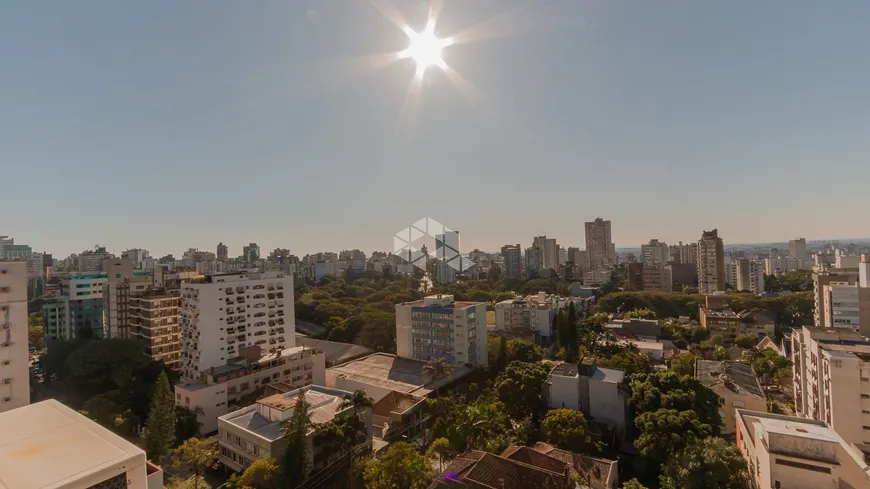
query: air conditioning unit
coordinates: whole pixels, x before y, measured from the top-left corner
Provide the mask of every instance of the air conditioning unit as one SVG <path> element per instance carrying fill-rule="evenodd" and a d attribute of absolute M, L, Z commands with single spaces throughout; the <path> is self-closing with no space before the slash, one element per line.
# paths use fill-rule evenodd
<path fill-rule="evenodd" d="M 4 397 L 3 400 L 4 403 L 7 403 L 12 401 L 12 398 L 10 397 Z"/>
<path fill-rule="evenodd" d="M 5 378 L 2 380 L 2 384 L 7 385 L 12 383 L 12 379 L 10 378 Z"/>
<path fill-rule="evenodd" d="M 0 343 L 0 347 L 10 347 L 11 345 L 11 343 L 9 342 L 3 342 L 5 343 Z"/>
<path fill-rule="evenodd" d="M 2 363 L 3 366 L 7 366 L 10 365 L 11 361 L 9 360 L 3 360 Z"/>

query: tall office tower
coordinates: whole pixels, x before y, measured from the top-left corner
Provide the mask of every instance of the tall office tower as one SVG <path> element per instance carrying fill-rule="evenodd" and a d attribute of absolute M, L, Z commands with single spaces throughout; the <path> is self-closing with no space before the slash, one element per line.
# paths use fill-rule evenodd
<path fill-rule="evenodd" d="M 739 291 L 748 291 L 756 294 L 760 294 L 764 293 L 764 266 L 760 263 L 752 261 L 746 258 L 738 258 L 728 265 L 729 270 L 727 274 L 730 278 L 727 282 Z"/>
<path fill-rule="evenodd" d="M 228 260 L 228 247 L 220 241 L 217 246 L 216 254 L 217 260 L 224 261 Z"/>
<path fill-rule="evenodd" d="M 295 324 L 293 276 L 277 272 L 247 273 L 240 273 L 208 275 L 203 282 L 181 284 L 181 315 L 182 351 L 180 368 L 184 379 L 192 380 L 200 378 L 201 373 L 227 364 L 229 359 L 238 357 L 242 348 L 253 346 L 272 352 L 295 346 Z"/>
<path fill-rule="evenodd" d="M 541 248 L 530 247 L 525 249 L 525 254 L 524 258 L 525 262 L 525 275 L 527 279 L 534 277 L 539 275 L 543 267 L 543 254 Z"/>
<path fill-rule="evenodd" d="M 520 279 L 522 274 L 522 260 L 520 243 L 515 245 L 506 245 L 501 248 L 501 255 L 503 259 L 505 277 L 510 278 Z"/>
<path fill-rule="evenodd" d="M 642 264 L 667 264 L 670 260 L 670 251 L 667 244 L 656 239 L 651 239 L 648 244 L 641 245 Z"/>
<path fill-rule="evenodd" d="M 614 243 L 612 243 L 611 228 L 611 221 L 606 221 L 599 217 L 593 221 L 585 223 L 585 234 L 587 258 L 588 261 L 586 265 L 587 270 L 597 269 L 599 267 L 613 264 L 616 260 Z"/>
<path fill-rule="evenodd" d="M 542 258 L 542 268 L 546 269 L 559 270 L 559 248 L 555 238 L 547 238 L 545 234 L 544 236 L 534 237 L 532 247 L 540 249 Z"/>
<path fill-rule="evenodd" d="M 806 238 L 798 238 L 789 241 L 789 258 L 800 260 L 804 260 L 806 257 Z"/>
<path fill-rule="evenodd" d="M 0 412 L 6 411 L 28 405 L 30 400 L 30 390 L 28 336 L 27 266 L 25 261 L 0 261 Z"/>
<path fill-rule="evenodd" d="M 486 316 L 486 304 L 482 302 L 468 302 L 454 301 L 454 295 L 440 295 L 426 296 L 423 300 L 396 304 L 396 332 L 397 356 L 426 361 L 442 357 L 451 365 L 463 365 L 470 364 L 476 367 L 488 367 Z"/>
<path fill-rule="evenodd" d="M 718 230 L 714 229 L 711 231 L 704 231 L 698 243 L 698 282 L 699 292 L 703 294 L 709 294 L 726 290 L 726 273 L 724 261 L 724 246 L 723 241 L 718 235 Z"/>
<path fill-rule="evenodd" d="M 260 258 L 260 250 L 259 246 L 255 243 L 251 243 L 248 245 L 243 247 L 243 257 L 246 262 L 251 263 L 258 261 Z"/>

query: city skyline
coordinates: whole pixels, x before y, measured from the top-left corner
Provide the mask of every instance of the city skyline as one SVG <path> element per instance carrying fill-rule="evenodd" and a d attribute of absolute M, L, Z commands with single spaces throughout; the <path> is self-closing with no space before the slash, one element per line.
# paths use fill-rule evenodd
<path fill-rule="evenodd" d="M 613 222 L 613 240 L 619 247 L 638 246 L 653 237 L 670 243 L 696 241 L 702 230 L 717 228 L 727 243 L 763 242 L 805 235 L 809 240 L 853 234 L 870 168 L 866 163 L 870 98 L 858 96 L 870 71 L 861 48 L 870 42 L 863 20 L 870 16 L 867 2 L 729 2 L 721 4 L 552 1 L 532 9 L 518 0 L 445 1 L 433 34 L 458 38 L 442 52 L 444 61 L 464 82 L 432 65 L 410 99 L 415 60 L 401 59 L 379 68 L 378 55 L 408 49 L 409 36 L 395 24 L 396 14 L 416 33 L 427 25 L 430 2 L 336 1 L 201 5 L 162 1 L 123 6 L 108 2 L 53 6 L 53 16 L 29 1 L 4 5 L 0 17 L 2 76 L 0 133 L 5 173 L 0 203 L 6 210 L 1 232 L 55 254 L 78 252 L 99 242 L 116 251 L 138 245 L 159 253 L 256 241 L 265 249 L 289 246 L 296 254 L 343 247 L 390 250 L 393 233 L 427 215 L 463 232 L 463 247 L 491 250 L 547 233 L 564 245 L 583 246 L 582 223 L 600 216 Z M 816 199 L 821 174 L 839 176 L 836 213 Z"/>

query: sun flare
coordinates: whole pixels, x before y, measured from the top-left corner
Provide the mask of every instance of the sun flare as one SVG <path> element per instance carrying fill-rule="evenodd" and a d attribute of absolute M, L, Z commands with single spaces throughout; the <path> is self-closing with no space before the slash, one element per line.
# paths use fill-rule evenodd
<path fill-rule="evenodd" d="M 439 38 L 435 35 L 434 28 L 434 22 L 430 21 L 422 31 L 418 32 L 406 26 L 404 30 L 409 39 L 409 47 L 400 53 L 400 57 L 413 59 L 416 64 L 418 77 L 422 77 L 429 66 L 437 66 L 444 69 L 446 66 L 442 56 L 442 49 L 452 44 L 452 38 Z"/>

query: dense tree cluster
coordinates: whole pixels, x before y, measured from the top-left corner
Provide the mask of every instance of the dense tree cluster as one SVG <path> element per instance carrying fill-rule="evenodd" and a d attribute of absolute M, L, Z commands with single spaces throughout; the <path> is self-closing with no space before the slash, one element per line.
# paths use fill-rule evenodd
<path fill-rule="evenodd" d="M 781 275 L 765 275 L 764 280 L 765 290 L 771 292 L 781 292 L 785 291 L 798 292 L 802 292 L 813 291 L 814 287 L 811 270 L 794 270 Z"/>

